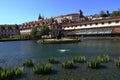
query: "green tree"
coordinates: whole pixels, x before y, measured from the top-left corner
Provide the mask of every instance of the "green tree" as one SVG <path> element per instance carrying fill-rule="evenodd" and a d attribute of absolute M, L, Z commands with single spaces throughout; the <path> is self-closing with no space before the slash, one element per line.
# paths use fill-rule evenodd
<path fill-rule="evenodd" d="M 33 37 L 31 38 L 35 38 L 37 36 L 37 32 L 38 32 L 36 27 L 34 27 L 34 29 L 33 27 L 30 33 L 30 35 Z"/>
<path fill-rule="evenodd" d="M 105 11 L 101 10 L 103 11 L 100 11 L 100 17 L 107 17 L 107 13 L 106 15 Z"/>
<path fill-rule="evenodd" d="M 62 30 L 58 31 L 57 37 L 55 38 L 60 39 L 64 36 L 64 35 L 62 31 L 60 31 Z"/>
<path fill-rule="evenodd" d="M 41 27 L 40 25 L 39 32 L 38 31 L 39 35 L 43 36 L 48 35 L 49 35 L 50 30 L 48 26 L 46 25 L 42 25 Z"/>
<path fill-rule="evenodd" d="M 113 11 L 110 15 L 110 17 L 116 17 L 120 16 L 120 11 L 119 10 L 117 11 Z"/>

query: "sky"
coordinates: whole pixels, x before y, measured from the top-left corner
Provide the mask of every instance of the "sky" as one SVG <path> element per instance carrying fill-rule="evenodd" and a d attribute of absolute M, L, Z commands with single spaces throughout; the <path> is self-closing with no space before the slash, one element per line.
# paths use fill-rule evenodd
<path fill-rule="evenodd" d="M 37 20 L 39 15 L 40 14 L 46 18 L 46 17 L 48 18 L 57 16 L 62 15 L 73 13 L 75 13 L 79 11 L 80 9 L 82 10 L 84 15 L 86 16 L 88 15 L 95 14 L 97 13 L 98 15 L 101 10 L 107 11 L 106 10 L 110 11 L 108 12 L 112 12 L 112 11 L 120 9 L 120 0 L 0 0 L 0 24 L 21 24 L 26 22 L 33 21 Z"/>

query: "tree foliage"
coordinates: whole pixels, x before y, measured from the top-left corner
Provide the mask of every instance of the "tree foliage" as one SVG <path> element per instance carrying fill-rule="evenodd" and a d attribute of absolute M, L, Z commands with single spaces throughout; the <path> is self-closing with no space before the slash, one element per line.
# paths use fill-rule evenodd
<path fill-rule="evenodd" d="M 120 10 L 116 11 L 113 11 L 110 15 L 110 17 L 116 17 L 120 16 Z"/>
<path fill-rule="evenodd" d="M 101 10 L 99 16 L 102 17 L 109 17 L 110 15 L 109 11 L 107 9 L 106 13 L 104 10 Z"/>
<path fill-rule="evenodd" d="M 100 17 L 107 17 L 107 15 L 105 11 L 101 10 L 100 13 Z"/>
<path fill-rule="evenodd" d="M 31 33 L 30 31 L 30 35 L 34 38 L 40 38 L 40 37 L 45 35 L 49 35 L 50 30 L 48 26 L 47 25 L 44 25 L 40 26 L 32 28 Z"/>
<path fill-rule="evenodd" d="M 56 38 L 59 39 L 61 39 L 64 35 L 62 31 L 59 31 Z"/>
<path fill-rule="evenodd" d="M 38 32 L 41 36 L 48 35 L 49 35 L 50 30 L 48 26 L 47 25 L 44 25 L 40 26 L 39 32 Z"/>
<path fill-rule="evenodd" d="M 34 39 L 37 35 L 37 31 L 38 32 L 36 27 L 33 27 L 30 33 L 30 34 Z"/>

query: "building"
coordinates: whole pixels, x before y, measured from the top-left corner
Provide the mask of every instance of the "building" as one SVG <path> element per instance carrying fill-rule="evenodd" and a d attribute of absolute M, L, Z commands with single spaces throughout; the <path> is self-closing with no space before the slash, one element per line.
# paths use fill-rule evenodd
<path fill-rule="evenodd" d="M 79 21 L 84 21 L 85 19 L 83 15 L 83 13 L 80 9 L 77 13 L 75 13 L 64 15 L 59 16 L 55 17 L 54 16 L 54 20 L 57 20 L 58 23 L 63 23 L 70 22 L 68 23 Z"/>
<path fill-rule="evenodd" d="M 0 35 L 1 39 L 3 37 L 8 37 L 16 35 L 20 35 L 19 25 L 0 25 Z"/>
<path fill-rule="evenodd" d="M 54 17 L 55 18 L 44 19 L 40 17 L 38 21 L 33 21 L 21 24 L 20 29 L 20 34 L 26 35 L 30 35 L 30 33 L 33 27 L 37 27 L 43 25 L 43 24 L 47 24 L 49 26 L 50 30 L 50 35 L 48 35 L 52 38 L 56 38 L 60 33 L 63 33 L 66 37 L 70 36 L 74 36 L 81 37 L 81 36 L 88 37 L 101 37 L 106 36 L 104 37 L 120 36 L 120 17 L 110 18 L 106 17 L 108 18 L 102 18 L 98 17 L 97 19 L 87 20 L 85 20 L 85 16 L 84 18 L 83 14 L 81 10 L 77 13 L 70 14 Z"/>
<path fill-rule="evenodd" d="M 68 23 L 70 24 L 66 23 L 62 24 L 62 28 L 64 29 L 64 34 L 67 36 L 79 36 L 94 37 L 98 37 L 102 36 L 100 37 L 105 36 L 107 37 L 108 35 L 109 37 L 114 36 L 120 36 L 120 17 L 115 17 L 117 18 L 109 18 L 96 20 L 86 21 L 80 22 Z"/>
<path fill-rule="evenodd" d="M 50 29 L 50 33 L 49 37 L 54 38 L 57 36 L 60 31 L 61 31 L 62 27 L 58 27 L 60 26 L 57 22 L 57 21 L 52 18 L 48 18 L 50 19 L 44 19 L 36 21 L 29 22 L 27 23 L 23 23 L 20 27 L 20 34 L 23 35 L 30 35 L 30 33 L 33 27 L 34 29 L 34 27 L 38 28 L 42 25 L 46 24 L 46 26 L 47 24 Z"/>

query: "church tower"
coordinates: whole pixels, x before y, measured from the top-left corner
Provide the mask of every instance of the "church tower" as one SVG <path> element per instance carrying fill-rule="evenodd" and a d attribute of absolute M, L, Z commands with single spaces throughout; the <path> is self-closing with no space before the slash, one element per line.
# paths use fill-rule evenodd
<path fill-rule="evenodd" d="M 38 19 L 39 20 L 43 19 L 42 18 L 41 14 L 39 14 Z"/>
<path fill-rule="evenodd" d="M 80 10 L 78 11 L 79 17 L 79 18 L 83 18 L 84 17 L 83 14 L 82 10 Z"/>

